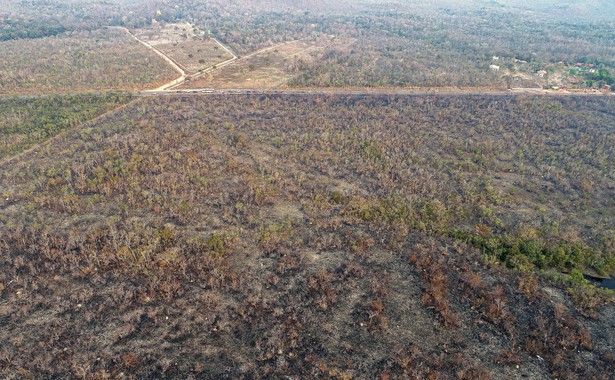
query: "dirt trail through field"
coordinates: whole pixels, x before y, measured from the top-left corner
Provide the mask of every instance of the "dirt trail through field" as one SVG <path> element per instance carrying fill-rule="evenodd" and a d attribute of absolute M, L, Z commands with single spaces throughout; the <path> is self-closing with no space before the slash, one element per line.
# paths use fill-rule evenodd
<path fill-rule="evenodd" d="M 234 52 L 227 47 L 215 38 L 211 37 L 211 39 L 215 41 L 220 47 L 232 56 L 231 60 L 235 60 L 239 58 L 234 54 Z"/>
<path fill-rule="evenodd" d="M 188 75 L 179 63 L 176 62 L 167 55 L 149 43 L 140 39 L 132 33 L 127 28 L 121 27 L 116 27 L 114 28 L 122 30 L 127 34 L 162 58 L 182 75 L 178 78 L 168 83 L 167 83 L 156 89 L 153 91 L 162 91 L 169 90 L 185 82 L 188 77 Z M 223 49 L 232 56 L 232 58 L 216 64 L 203 70 L 201 73 L 197 74 L 197 76 L 214 69 L 223 67 L 237 60 L 238 58 L 231 50 L 215 38 L 210 38 Z"/>
<path fill-rule="evenodd" d="M 147 48 L 151 50 L 156 54 L 162 58 L 168 63 L 177 71 L 182 75 L 178 78 L 156 89 L 156 90 L 161 91 L 166 90 L 172 87 L 184 82 L 187 76 L 187 75 L 183 68 L 169 57 L 153 46 L 147 42 L 140 39 L 130 32 L 127 28 L 121 27 L 113 27 L 123 31 L 133 38 L 138 42 Z"/>
<path fill-rule="evenodd" d="M 265 48 L 258 50 L 240 58 L 242 60 L 244 60 L 263 53 L 279 48 L 282 46 L 296 42 L 302 41 L 300 40 L 302 39 L 297 39 L 295 40 L 289 41 L 281 43 Z"/>
<path fill-rule="evenodd" d="M 570 96 L 601 97 L 606 97 L 615 96 L 615 93 L 605 93 L 595 92 L 591 93 L 579 92 L 567 92 L 548 90 L 529 90 L 525 89 L 501 90 L 494 90 L 490 89 L 480 90 L 474 89 L 470 90 L 460 89 L 455 90 L 451 89 L 442 90 L 434 88 L 422 89 L 377 89 L 371 88 L 367 89 L 361 88 L 354 89 L 334 88 L 301 88 L 279 89 L 237 88 L 213 89 L 182 89 L 158 91 L 157 90 L 143 91 L 139 91 L 132 94 L 136 96 L 163 96 L 186 95 L 215 95 L 217 94 L 234 95 L 330 95 L 375 96 L 380 95 L 403 96 L 515 96 L 519 95 L 565 97 Z"/>
<path fill-rule="evenodd" d="M 233 57 L 229 59 L 211 66 L 207 68 L 202 70 L 198 73 L 189 77 L 192 79 L 199 77 L 211 71 L 220 69 L 229 65 L 235 62 L 239 59 L 232 51 L 216 39 L 212 38 L 216 43 Z M 171 84 L 163 90 L 172 90 L 177 87 L 185 81 L 186 77 L 185 76 L 184 80 Z"/>
<path fill-rule="evenodd" d="M 278 48 L 284 45 L 296 42 L 301 41 L 300 39 L 296 40 L 289 41 L 258 50 L 251 53 L 247 55 L 240 57 L 236 56 L 231 50 L 226 47 L 216 39 L 211 38 L 226 51 L 233 56 L 232 58 L 223 62 L 219 63 L 199 72 L 191 77 L 191 79 L 195 79 L 203 75 L 215 70 L 219 70 L 231 64 L 246 60 L 252 57 Z M 177 88 L 181 82 L 174 85 L 166 88 L 166 90 L 173 90 Z"/>

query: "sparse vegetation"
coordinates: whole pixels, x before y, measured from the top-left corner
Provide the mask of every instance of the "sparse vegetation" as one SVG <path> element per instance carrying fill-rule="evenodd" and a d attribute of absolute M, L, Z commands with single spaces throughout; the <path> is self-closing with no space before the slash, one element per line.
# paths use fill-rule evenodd
<path fill-rule="evenodd" d="M 495 379 L 506 378 L 611 380 L 615 359 L 615 291 L 607 289 L 615 275 L 615 100 L 609 93 L 615 71 L 611 5 L 606 2 L 537 0 L 439 0 L 435 2 L 243 0 L 172 0 L 38 1 L 4 0 L 0 14 L 0 94 L 29 94 L 0 98 L 0 378 L 156 378 Z M 557 96 L 508 92 L 507 87 L 561 87 L 595 94 Z M 164 85 L 202 90 L 108 93 L 109 89 L 136 90 Z M 438 87 L 410 93 L 399 88 Z M 226 45 L 241 57 L 230 61 Z"/>
<path fill-rule="evenodd" d="M 215 42 L 206 31 L 202 31 L 186 23 L 164 23 L 163 25 L 157 24 L 145 29 L 138 29 L 134 31 L 135 35 L 144 40 L 166 55 L 183 68 L 188 73 L 193 74 L 222 62 L 229 60 L 233 57 Z"/>
<path fill-rule="evenodd" d="M 205 74 L 190 81 L 180 87 L 185 88 L 266 88 L 287 87 L 294 77 L 303 70 L 308 63 L 320 59 L 325 52 L 333 46 L 337 46 L 342 50 L 353 41 L 351 39 L 333 38 L 326 36 L 316 36 L 316 37 L 278 44 L 252 53 L 240 59 L 233 64 Z"/>
<path fill-rule="evenodd" d="M 59 93 L 90 92 L 116 90 L 137 90 L 154 88 L 175 78 L 176 72 L 161 59 L 120 30 L 106 29 L 92 32 L 73 32 L 56 36 L 26 40 L 15 40 L 0 42 L 0 95 L 15 95 L 47 93 Z"/>
<path fill-rule="evenodd" d="M 262 377 L 302 373 L 333 377 L 355 372 L 382 377 L 447 375 L 473 379 L 512 373 L 540 376 L 607 378 L 611 341 L 601 332 L 613 309 L 613 296 L 578 279 L 581 272 L 613 261 L 609 229 L 614 219 L 612 200 L 611 99 L 582 97 L 336 96 L 235 95 L 230 102 L 229 95 L 179 96 L 141 99 L 87 128 L 72 130 L 48 148 L 28 153 L 0 174 L 2 189 L 2 324 L 2 373 L 71 374 L 84 368 L 93 375 L 178 376 L 195 370 L 207 377 L 225 376 L 225 368 L 233 368 L 232 375 Z M 27 327 L 43 315 L 51 331 L 46 337 Z M 87 347 L 92 343 L 113 347 L 102 354 Z M 480 350 L 487 341 L 493 349 Z"/>

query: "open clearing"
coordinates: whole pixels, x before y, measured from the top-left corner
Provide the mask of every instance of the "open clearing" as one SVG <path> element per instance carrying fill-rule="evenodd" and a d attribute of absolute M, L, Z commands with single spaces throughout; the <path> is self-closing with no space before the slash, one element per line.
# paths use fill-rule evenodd
<path fill-rule="evenodd" d="M 140 39 L 145 41 L 154 46 L 169 44 L 192 39 L 196 37 L 203 36 L 203 33 L 188 23 L 168 23 L 163 24 L 154 24 L 152 27 L 148 28 L 139 29 L 132 31 L 134 35 Z"/>
<path fill-rule="evenodd" d="M 198 40 L 179 42 L 156 46 L 156 48 L 181 66 L 187 73 L 195 73 L 205 68 L 210 67 L 218 63 L 231 59 L 233 57 L 218 45 L 214 40 L 208 39 L 206 40 Z"/>
<path fill-rule="evenodd" d="M 121 30 L 111 29 L 103 29 L 98 31 L 67 33 L 59 36 L 26 40 L 13 40 L 0 43 L 0 94 L 33 94 L 48 93 L 93 92 L 104 90 L 140 90 L 159 86 L 174 79 L 178 74 L 162 59 Z"/>
<path fill-rule="evenodd" d="M 157 24 L 147 29 L 140 29 L 132 32 L 138 38 L 146 42 L 164 54 L 184 69 L 187 73 L 192 74 L 221 62 L 226 61 L 234 57 L 230 53 L 220 46 L 215 40 L 210 38 L 208 32 L 202 31 L 186 23 L 179 24 Z"/>
<path fill-rule="evenodd" d="M 180 88 L 269 88 L 284 87 L 293 76 L 297 75 L 306 64 L 318 59 L 325 51 L 334 47 L 340 48 L 349 45 L 350 40 L 326 36 L 321 36 L 317 38 L 293 41 L 280 44 L 260 50 L 242 57 L 234 63 L 217 70 L 213 70 L 184 83 Z"/>

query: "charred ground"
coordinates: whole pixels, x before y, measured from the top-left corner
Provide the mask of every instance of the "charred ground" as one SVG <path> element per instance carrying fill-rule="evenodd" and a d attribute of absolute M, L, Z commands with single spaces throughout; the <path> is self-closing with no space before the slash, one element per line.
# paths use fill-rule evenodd
<path fill-rule="evenodd" d="M 0 309 L 0 370 L 4 377 L 133 377 L 256 378 L 290 376 L 337 378 L 608 378 L 615 363 L 612 293 L 596 289 L 578 277 L 584 271 L 608 273 L 613 270 L 613 123 L 613 100 L 606 97 L 368 96 L 194 95 L 144 98 L 34 149 L 1 170 Z"/>

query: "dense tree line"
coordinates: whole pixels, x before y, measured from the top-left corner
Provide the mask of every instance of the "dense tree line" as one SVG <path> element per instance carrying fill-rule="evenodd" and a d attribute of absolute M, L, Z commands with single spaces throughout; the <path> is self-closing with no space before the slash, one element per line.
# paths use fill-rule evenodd
<path fill-rule="evenodd" d="M 15 39 L 24 39 L 37 38 L 57 35 L 66 32 L 67 30 L 65 26 L 58 23 L 48 20 L 32 22 L 26 22 L 22 20 L 5 20 L 0 21 L 0 41 L 3 41 Z"/>

